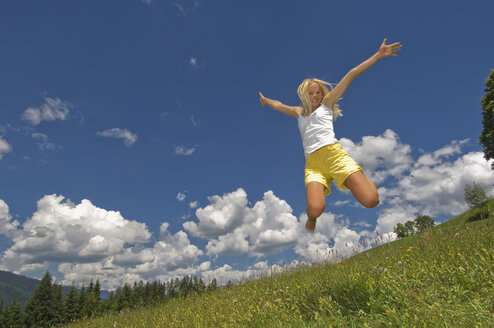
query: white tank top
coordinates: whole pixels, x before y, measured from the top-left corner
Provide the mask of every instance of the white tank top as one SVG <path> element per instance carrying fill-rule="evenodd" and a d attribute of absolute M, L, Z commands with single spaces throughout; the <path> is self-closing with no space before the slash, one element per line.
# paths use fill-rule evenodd
<path fill-rule="evenodd" d="M 313 152 L 324 146 L 332 144 L 338 141 L 335 136 L 333 125 L 333 111 L 323 104 L 321 104 L 316 110 L 306 117 L 300 115 L 298 118 L 298 125 L 301 135 L 304 149 L 305 157 L 308 157 Z"/>

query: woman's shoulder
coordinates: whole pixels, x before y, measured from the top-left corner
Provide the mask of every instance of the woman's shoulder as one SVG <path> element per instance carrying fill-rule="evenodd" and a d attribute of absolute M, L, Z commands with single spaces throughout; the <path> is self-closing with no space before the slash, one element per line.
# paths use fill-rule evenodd
<path fill-rule="evenodd" d="M 303 117 L 303 107 L 299 106 L 294 106 L 293 109 L 296 115 L 296 118 L 299 119 L 301 117 Z"/>
<path fill-rule="evenodd" d="M 325 108 L 323 109 L 333 111 L 333 109 L 334 103 L 321 103 L 320 107 Z"/>

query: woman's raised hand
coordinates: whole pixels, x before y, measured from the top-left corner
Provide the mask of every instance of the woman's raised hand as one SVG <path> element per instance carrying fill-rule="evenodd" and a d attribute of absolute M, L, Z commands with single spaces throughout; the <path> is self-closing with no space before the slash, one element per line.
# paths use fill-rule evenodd
<path fill-rule="evenodd" d="M 259 92 L 260 98 L 260 102 L 262 105 L 263 107 L 267 102 L 267 98 L 263 96 L 261 92 Z"/>
<path fill-rule="evenodd" d="M 389 56 L 398 56 L 397 52 L 401 51 L 402 46 L 399 42 L 388 45 L 386 45 L 386 43 L 387 39 L 385 38 L 381 45 L 379 50 L 378 53 L 381 58 Z"/>

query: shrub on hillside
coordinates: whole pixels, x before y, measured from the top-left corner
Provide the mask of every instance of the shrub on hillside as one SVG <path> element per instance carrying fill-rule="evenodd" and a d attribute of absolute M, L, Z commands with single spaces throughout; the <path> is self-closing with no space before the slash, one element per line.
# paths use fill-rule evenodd
<path fill-rule="evenodd" d="M 485 189 L 477 183 L 475 182 L 471 184 L 466 184 L 464 192 L 465 200 L 468 205 L 471 209 L 478 207 L 480 210 L 480 219 L 484 219 L 486 213 L 489 213 L 489 208 L 487 204 L 488 198 Z"/>
<path fill-rule="evenodd" d="M 435 221 L 429 216 L 425 215 L 421 215 L 416 217 L 414 221 L 409 220 L 404 224 L 400 223 L 396 226 L 394 230 L 398 237 L 399 238 L 404 238 L 408 236 L 426 231 L 430 229 L 435 226 Z"/>

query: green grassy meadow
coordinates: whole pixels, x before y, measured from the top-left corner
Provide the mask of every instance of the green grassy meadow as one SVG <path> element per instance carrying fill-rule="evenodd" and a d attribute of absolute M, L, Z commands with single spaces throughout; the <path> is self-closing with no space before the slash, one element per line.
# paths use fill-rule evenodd
<path fill-rule="evenodd" d="M 426 232 L 376 247 L 335 264 L 299 267 L 273 276 L 251 281 L 238 285 L 183 299 L 174 299 L 164 304 L 149 308 L 139 308 L 72 324 L 70 327 L 494 327 L 494 218 L 492 214 L 488 219 L 472 221 L 478 214 L 478 209 L 473 209 Z M 490 200 L 490 208 L 494 208 L 494 200 Z"/>

